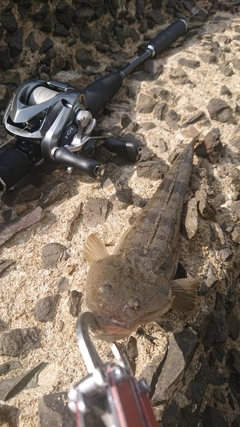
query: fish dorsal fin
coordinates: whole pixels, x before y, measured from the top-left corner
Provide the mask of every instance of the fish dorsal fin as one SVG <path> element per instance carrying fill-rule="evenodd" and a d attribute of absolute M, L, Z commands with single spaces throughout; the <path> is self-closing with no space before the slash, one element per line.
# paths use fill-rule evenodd
<path fill-rule="evenodd" d="M 199 284 L 195 279 L 187 277 L 189 278 L 184 278 L 178 279 L 171 281 L 172 290 L 174 297 L 175 297 L 171 308 L 184 313 L 192 311 L 195 309 L 197 293 L 197 289 Z"/>
<path fill-rule="evenodd" d="M 109 256 L 109 253 L 103 242 L 101 241 L 97 235 L 93 234 L 92 234 L 90 235 L 89 235 L 84 245 L 83 250 L 83 254 L 85 259 L 91 264 L 96 261 L 104 258 Z"/>

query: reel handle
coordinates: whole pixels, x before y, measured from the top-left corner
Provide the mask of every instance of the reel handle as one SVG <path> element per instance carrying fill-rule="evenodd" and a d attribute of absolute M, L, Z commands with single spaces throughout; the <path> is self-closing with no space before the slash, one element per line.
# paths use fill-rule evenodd
<path fill-rule="evenodd" d="M 99 161 L 92 159 L 88 158 L 84 158 L 76 155 L 64 147 L 59 147 L 55 149 L 53 154 L 55 162 L 66 166 L 76 168 L 85 174 L 93 178 L 99 178 L 103 175 L 104 171 L 104 167 Z"/>
<path fill-rule="evenodd" d="M 112 152 L 117 154 L 122 157 L 128 161 L 132 163 L 136 163 L 140 158 L 142 149 L 141 148 L 137 142 L 133 141 L 128 142 L 126 141 L 121 141 L 115 138 L 111 137 L 106 140 L 106 141 L 104 145 L 106 149 Z"/>

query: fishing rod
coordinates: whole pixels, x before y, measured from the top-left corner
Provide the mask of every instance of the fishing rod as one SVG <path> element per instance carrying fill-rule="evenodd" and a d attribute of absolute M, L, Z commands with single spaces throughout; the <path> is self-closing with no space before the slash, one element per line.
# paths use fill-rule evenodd
<path fill-rule="evenodd" d="M 25 82 L 19 86 L 13 94 L 3 116 L 3 123 L 6 129 L 15 139 L 15 144 L 13 148 L 7 148 L 0 156 L 0 192 L 6 191 L 17 183 L 42 159 L 52 163 L 67 166 L 69 172 L 74 168 L 93 178 L 100 178 L 104 173 L 104 163 L 98 159 L 99 147 L 103 147 L 110 152 L 121 156 L 131 163 L 135 163 L 140 159 L 141 149 L 138 143 L 134 141 L 121 141 L 112 137 L 106 138 L 92 135 L 96 122 L 94 116 L 102 110 L 118 91 L 121 87 L 124 79 L 148 58 L 152 58 L 168 47 L 187 32 L 187 24 L 183 19 L 179 19 L 166 28 L 147 45 L 146 50 L 121 70 L 112 72 L 101 77 L 96 80 L 81 91 L 74 89 L 71 85 L 56 81 L 32 80 Z"/>

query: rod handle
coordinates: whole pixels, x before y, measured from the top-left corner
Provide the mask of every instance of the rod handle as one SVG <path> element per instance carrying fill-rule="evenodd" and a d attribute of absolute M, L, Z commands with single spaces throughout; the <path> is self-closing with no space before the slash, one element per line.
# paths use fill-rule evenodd
<path fill-rule="evenodd" d="M 187 30 L 187 24 L 183 19 L 179 19 L 173 23 L 165 29 L 158 35 L 152 40 L 150 42 L 147 46 L 149 50 L 153 50 L 153 56 L 156 54 L 160 53 L 162 51 L 167 48 L 179 38 L 185 34 Z"/>

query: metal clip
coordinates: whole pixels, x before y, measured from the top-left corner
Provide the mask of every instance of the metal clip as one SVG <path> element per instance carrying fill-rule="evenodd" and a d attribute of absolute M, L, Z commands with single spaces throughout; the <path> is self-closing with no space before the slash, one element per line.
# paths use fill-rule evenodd
<path fill-rule="evenodd" d="M 137 381 L 133 376 L 127 362 L 122 356 L 116 344 L 112 342 L 111 347 L 115 361 L 104 364 L 97 352 L 89 336 L 89 329 L 96 330 L 99 326 L 93 314 L 89 312 L 85 312 L 77 319 L 77 334 L 79 347 L 88 370 L 89 374 L 72 388 L 69 393 L 69 408 L 76 413 L 78 427 L 85 427 L 85 415 L 90 412 L 95 413 L 106 427 L 158 427 L 149 399 L 147 395 L 149 389 L 147 383 L 144 379 Z"/>

